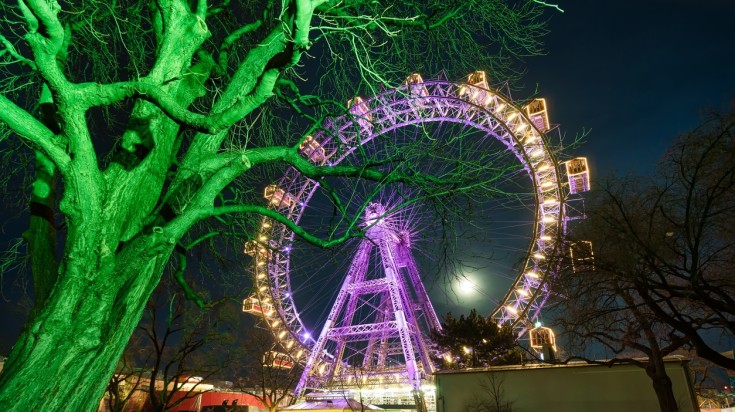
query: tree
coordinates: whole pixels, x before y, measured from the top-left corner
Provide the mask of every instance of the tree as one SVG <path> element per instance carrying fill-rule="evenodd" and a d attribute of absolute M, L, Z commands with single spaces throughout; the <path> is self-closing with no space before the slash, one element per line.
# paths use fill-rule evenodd
<path fill-rule="evenodd" d="M 14 7 L 4 2 L 0 30 L 4 76 L 0 82 L 0 121 L 4 146 L 32 151 L 34 164 L 21 164 L 33 181 L 28 207 L 30 223 L 24 237 L 27 243 L 35 298 L 34 309 L 0 376 L 0 410 L 16 410 L 30 404 L 42 410 L 92 410 L 102 394 L 154 288 L 165 271 L 173 272 L 189 299 L 206 304 L 187 284 L 186 262 L 193 249 L 218 236 L 233 235 L 232 245 L 241 245 L 254 230 L 255 214 L 268 216 L 308 241 L 326 248 L 362 234 L 356 216 L 344 215 L 347 225 L 323 238 L 304 231 L 279 213 L 262 205 L 261 184 L 289 165 L 315 180 L 334 175 L 374 180 L 380 184 L 420 185 L 427 198 L 469 187 L 467 182 L 443 176 L 433 178 L 404 167 L 389 170 L 384 166 L 416 163 L 418 154 L 404 153 L 391 159 L 367 159 L 365 164 L 340 167 L 314 165 L 298 154 L 307 124 L 316 129 L 325 116 L 346 110 L 330 97 L 347 98 L 346 94 L 397 81 L 416 69 L 435 74 L 442 65 L 454 77 L 470 68 L 487 68 L 499 73 L 507 60 L 537 53 L 545 26 L 539 22 L 540 6 L 531 0 L 511 7 L 500 0 L 432 1 L 392 3 L 324 0 L 189 2 L 179 0 L 103 2 L 95 1 L 21 0 Z"/>
<path fill-rule="evenodd" d="M 293 389 L 301 375 L 302 367 L 285 351 L 279 351 L 271 333 L 259 327 L 253 327 L 249 332 L 246 339 L 242 344 L 242 356 L 232 364 L 231 372 L 235 373 L 237 377 L 235 381 L 238 390 L 245 392 L 253 396 L 263 403 L 270 412 L 274 411 L 285 402 L 289 403 L 293 401 Z"/>
<path fill-rule="evenodd" d="M 708 343 L 723 336 L 732 339 L 735 324 L 734 285 L 729 277 L 735 254 L 735 236 L 732 230 L 735 214 L 735 146 L 733 140 L 735 115 L 728 113 L 723 115 L 712 115 L 698 128 L 678 139 L 666 154 L 656 176 L 619 178 L 609 181 L 590 202 L 587 220 L 574 230 L 575 241 L 591 241 L 594 252 L 594 264 L 571 269 L 557 279 L 556 292 L 564 298 L 559 311 L 564 314 L 559 322 L 569 335 L 578 339 L 601 343 L 616 356 L 611 362 L 630 362 L 645 368 L 651 378 L 663 410 L 673 410 L 676 402 L 670 390 L 671 384 L 663 368 L 663 357 L 689 345 L 703 358 L 730 368 L 735 365 L 733 360 L 721 355 Z M 642 362 L 632 356 L 623 356 L 628 350 L 647 358 Z"/>
<path fill-rule="evenodd" d="M 488 371 L 483 374 L 481 381 L 477 383 L 478 391 L 471 400 L 465 404 L 464 409 L 469 412 L 512 412 L 512 401 L 507 400 L 504 375 L 493 371 Z"/>
<path fill-rule="evenodd" d="M 461 314 L 459 319 L 453 317 L 450 312 L 444 319 L 441 331 L 432 331 L 433 340 L 445 353 L 443 360 L 452 367 L 459 368 L 466 368 L 498 365 L 517 364 L 521 362 L 521 355 L 515 340 L 515 334 L 512 328 L 506 325 L 501 327 L 490 317 L 483 317 L 477 314 L 476 310 L 472 309 L 467 317 Z"/>
<path fill-rule="evenodd" d="M 629 288 L 658 320 L 686 338 L 699 356 L 726 368 L 735 369 L 735 360 L 721 354 L 711 342 L 731 340 L 735 337 L 735 284 L 731 280 L 732 268 L 735 263 L 735 141 L 735 106 L 729 113 L 710 114 L 700 126 L 678 139 L 666 154 L 656 175 L 651 178 L 630 178 L 612 182 L 602 190 L 590 214 L 586 236 L 596 245 L 595 260 L 602 276 L 625 279 Z"/>
<path fill-rule="evenodd" d="M 153 410 L 164 412 L 199 394 L 201 380 L 207 380 L 224 371 L 231 360 L 228 348 L 236 344 L 231 325 L 223 325 L 232 315 L 228 313 L 227 302 L 221 302 L 217 305 L 206 310 L 197 310 L 192 302 L 187 302 L 181 292 L 175 291 L 170 294 L 161 291 L 150 300 L 139 329 L 141 334 L 146 338 L 140 346 L 128 347 L 139 352 L 137 358 L 143 368 L 150 371 L 147 390 Z M 157 304 L 156 298 L 162 298 L 166 305 Z M 158 319 L 161 313 L 167 315 L 163 321 Z M 199 378 L 192 382 L 193 377 Z"/>
<path fill-rule="evenodd" d="M 594 271 L 590 265 L 587 270 L 564 270 L 554 283 L 553 290 L 562 298 L 553 304 L 551 311 L 562 314 L 553 322 L 561 328 L 570 357 L 566 361 L 580 358 L 589 362 L 611 366 L 615 364 L 632 364 L 644 369 L 650 378 L 662 411 L 678 411 L 672 383 L 665 370 L 664 357 L 673 353 L 684 345 L 685 339 L 658 320 L 642 303 L 640 298 L 625 279 L 609 274 L 602 269 L 600 262 L 595 259 Z M 601 348 L 605 349 L 607 360 L 599 360 L 585 354 Z M 619 259 L 625 260 L 630 257 L 620 253 Z M 606 248 L 612 249 L 614 245 L 608 244 Z"/>

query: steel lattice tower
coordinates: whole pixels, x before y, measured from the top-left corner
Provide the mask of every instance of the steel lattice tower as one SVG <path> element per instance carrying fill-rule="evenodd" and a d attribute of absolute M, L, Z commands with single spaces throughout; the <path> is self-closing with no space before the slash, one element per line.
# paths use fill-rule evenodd
<path fill-rule="evenodd" d="M 410 385 L 419 397 L 422 380 L 426 382 L 434 371 L 429 336 L 431 329 L 441 329 L 440 324 L 426 292 L 410 250 L 411 245 L 409 231 L 401 229 L 399 220 L 387 215 L 383 204 L 371 203 L 366 209 L 365 224 L 367 229 L 366 238 L 361 240 L 326 322 L 306 363 L 303 373 L 295 391 L 298 397 L 306 388 L 327 389 L 363 388 L 385 385 Z"/>

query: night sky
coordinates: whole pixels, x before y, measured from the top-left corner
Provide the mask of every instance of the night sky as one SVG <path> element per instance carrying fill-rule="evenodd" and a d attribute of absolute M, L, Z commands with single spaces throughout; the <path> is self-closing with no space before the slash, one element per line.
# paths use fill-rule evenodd
<path fill-rule="evenodd" d="M 735 21 L 735 0 L 672 1 L 656 0 L 632 1 L 628 0 L 558 1 L 564 13 L 548 10 L 551 32 L 546 41 L 547 55 L 527 58 L 527 73 L 513 94 L 517 99 L 529 96 L 538 88 L 539 95 L 546 98 L 552 123 L 559 123 L 567 141 L 584 130 L 590 131 L 585 144 L 574 151 L 575 155 L 587 156 L 591 164 L 593 182 L 609 174 L 650 173 L 676 136 L 696 126 L 706 109 L 726 109 L 735 96 L 735 52 L 732 28 Z M 3 312 L 0 328 L 0 354 L 7 354 L 20 324 L 11 320 L 17 315 L 12 308 L 15 303 L 1 299 L 0 308 Z M 3 238 L 20 235 L 20 228 L 14 234 L 11 226 L 6 226 Z M 480 296 L 464 296 L 465 306 L 471 307 Z M 11 283 L 6 278 L 3 282 L 5 296 L 9 295 Z"/>
<path fill-rule="evenodd" d="M 621 174 L 650 172 L 677 135 L 695 127 L 705 109 L 726 109 L 735 95 L 735 52 L 733 26 L 735 19 L 735 2 L 728 0 L 675 1 L 655 0 L 636 1 L 624 0 L 598 0 L 594 1 L 562 1 L 558 4 L 565 12 L 552 15 L 550 26 L 551 32 L 546 41 L 547 56 L 528 58 L 524 88 L 531 93 L 538 86 L 539 93 L 547 98 L 552 122 L 559 123 L 569 139 L 584 129 L 590 130 L 587 143 L 575 152 L 589 157 L 594 178 L 616 172 Z"/>

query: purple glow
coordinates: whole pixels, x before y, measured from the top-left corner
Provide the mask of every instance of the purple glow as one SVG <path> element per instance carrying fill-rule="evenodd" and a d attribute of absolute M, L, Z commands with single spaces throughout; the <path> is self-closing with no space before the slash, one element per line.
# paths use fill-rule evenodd
<path fill-rule="evenodd" d="M 338 368 L 333 365 L 356 365 L 365 369 L 364 380 L 382 384 L 386 375 L 390 374 L 394 383 L 408 384 L 420 391 L 422 376 L 433 374 L 432 360 L 423 358 L 431 351 L 422 336 L 427 336 L 432 329 L 441 329 L 441 325 L 428 297 L 410 250 L 409 233 L 401 227 L 405 217 L 397 213 L 386 214 L 385 203 L 371 203 L 365 209 L 364 224 L 367 228 L 366 239 L 361 241 L 354 255 L 345 281 L 336 300 L 307 361 L 295 392 L 299 395 L 305 387 L 328 387 L 336 382 L 347 382 L 354 372 L 346 368 Z M 364 310 L 375 305 L 385 310 Z M 394 373 L 400 364 L 402 372 Z"/>

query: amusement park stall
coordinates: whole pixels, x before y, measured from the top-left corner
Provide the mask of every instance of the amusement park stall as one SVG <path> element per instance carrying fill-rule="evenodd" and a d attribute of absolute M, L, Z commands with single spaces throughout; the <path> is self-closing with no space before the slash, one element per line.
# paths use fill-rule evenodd
<path fill-rule="evenodd" d="M 582 362 L 575 362 L 564 365 L 533 365 L 481 368 L 459 371 L 440 371 L 435 374 L 437 393 L 437 412 L 452 412 L 466 410 L 469 405 L 481 403 L 492 403 L 491 393 L 500 394 L 503 403 L 509 404 L 514 412 L 531 412 L 535 411 L 556 412 L 594 411 L 599 412 L 645 412 L 659 410 L 659 405 L 650 379 L 643 368 L 632 365 L 616 365 L 611 367 L 603 365 L 592 365 Z M 673 357 L 666 359 L 666 371 L 672 382 L 674 392 L 680 411 L 698 411 L 687 359 Z"/>

